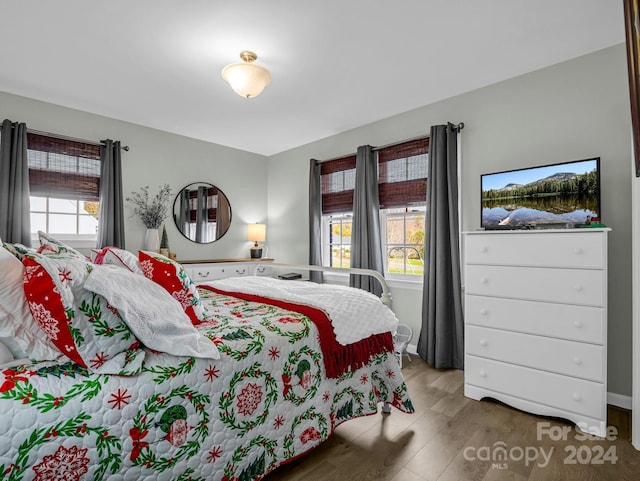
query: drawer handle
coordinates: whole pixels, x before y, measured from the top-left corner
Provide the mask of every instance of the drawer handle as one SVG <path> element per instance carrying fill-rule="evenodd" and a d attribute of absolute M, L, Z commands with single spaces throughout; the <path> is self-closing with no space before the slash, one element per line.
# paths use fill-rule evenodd
<path fill-rule="evenodd" d="M 245 273 L 245 269 L 236 269 L 236 273 L 239 274 L 243 274 Z"/>
<path fill-rule="evenodd" d="M 582 360 L 578 357 L 574 357 L 573 359 L 573 363 L 577 365 L 582 365 Z"/>
<path fill-rule="evenodd" d="M 583 254 L 584 251 L 583 250 L 581 247 L 578 247 L 574 249 L 574 253 L 577 255 L 579 255 Z"/>
<path fill-rule="evenodd" d="M 488 310 L 485 308 L 481 308 L 480 311 L 479 311 L 482 316 L 484 316 L 488 315 Z"/>
<path fill-rule="evenodd" d="M 583 322 L 579 320 L 574 320 L 573 323 L 574 327 L 578 328 L 582 328 L 583 326 Z"/>
<path fill-rule="evenodd" d="M 485 347 L 489 344 L 488 343 L 485 339 L 483 339 L 479 341 L 480 346 Z"/>
<path fill-rule="evenodd" d="M 576 393 L 575 392 L 572 396 L 573 400 L 577 401 L 578 402 L 582 401 L 582 396 L 580 394 Z"/>
<path fill-rule="evenodd" d="M 208 277 L 210 273 L 209 272 L 208 270 L 206 273 L 198 272 L 198 276 L 201 277 Z"/>
<path fill-rule="evenodd" d="M 574 289 L 576 292 L 580 292 L 583 291 L 583 286 L 581 285 L 574 285 Z"/>
<path fill-rule="evenodd" d="M 488 284 L 488 279 L 486 278 L 481 278 L 480 281 L 481 284 L 486 285 Z"/>
<path fill-rule="evenodd" d="M 258 267 L 257 270 L 258 272 L 263 273 L 265 270 L 265 268 L 263 267 Z"/>
<path fill-rule="evenodd" d="M 480 370 L 479 372 L 479 376 L 483 378 L 486 378 L 487 377 L 487 373 L 483 370 Z"/>
<path fill-rule="evenodd" d="M 489 249 L 488 248 L 487 246 L 483 246 L 481 249 L 482 254 L 483 253 L 487 253 Z"/>

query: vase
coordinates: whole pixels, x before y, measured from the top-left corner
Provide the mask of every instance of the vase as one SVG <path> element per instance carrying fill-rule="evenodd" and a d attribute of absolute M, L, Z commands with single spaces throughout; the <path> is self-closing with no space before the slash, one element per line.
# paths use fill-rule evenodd
<path fill-rule="evenodd" d="M 147 228 L 145 236 L 145 250 L 155 252 L 159 252 L 160 243 L 159 230 L 151 228 Z"/>

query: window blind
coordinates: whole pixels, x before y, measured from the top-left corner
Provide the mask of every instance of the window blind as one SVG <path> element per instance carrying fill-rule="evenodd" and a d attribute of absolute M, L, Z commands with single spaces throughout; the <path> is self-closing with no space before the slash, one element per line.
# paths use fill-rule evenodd
<path fill-rule="evenodd" d="M 328 214 L 347 212 L 353 211 L 353 201 L 355 182 L 356 154 L 345 157 L 321 163 L 321 182 L 322 204 L 322 214 Z"/>
<path fill-rule="evenodd" d="M 99 194 L 101 170 L 100 153 L 100 146 L 95 144 L 58 138 L 40 134 L 27 132 L 27 153 L 31 196 L 35 196 L 82 200 L 95 202 L 99 201 Z"/>
<path fill-rule="evenodd" d="M 380 209 L 403 207 L 413 204 L 426 202 L 427 182 L 427 172 L 429 145 L 429 138 L 410 141 L 378 149 L 379 185 Z"/>

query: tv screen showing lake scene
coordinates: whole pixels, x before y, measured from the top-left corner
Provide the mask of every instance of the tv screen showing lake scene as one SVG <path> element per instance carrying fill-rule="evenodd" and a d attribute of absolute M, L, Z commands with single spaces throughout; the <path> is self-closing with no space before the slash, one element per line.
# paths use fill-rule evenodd
<path fill-rule="evenodd" d="M 482 175 L 481 179 L 482 201 L 482 227 L 487 229 L 536 227 L 536 225 L 570 223 L 577 225 L 586 224 L 590 218 L 600 218 L 600 199 L 599 158 L 591 159 Z"/>

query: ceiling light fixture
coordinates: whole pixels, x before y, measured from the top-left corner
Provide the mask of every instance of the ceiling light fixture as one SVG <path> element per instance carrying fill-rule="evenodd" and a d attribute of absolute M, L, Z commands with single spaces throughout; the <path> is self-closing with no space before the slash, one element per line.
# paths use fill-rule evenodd
<path fill-rule="evenodd" d="M 244 63 L 236 63 L 228 65 L 221 72 L 223 79 L 227 81 L 235 92 L 242 97 L 249 98 L 259 95 L 267 85 L 271 84 L 271 74 L 266 68 L 252 63 L 257 59 L 257 55 L 250 51 L 241 51 L 240 56 Z"/>

